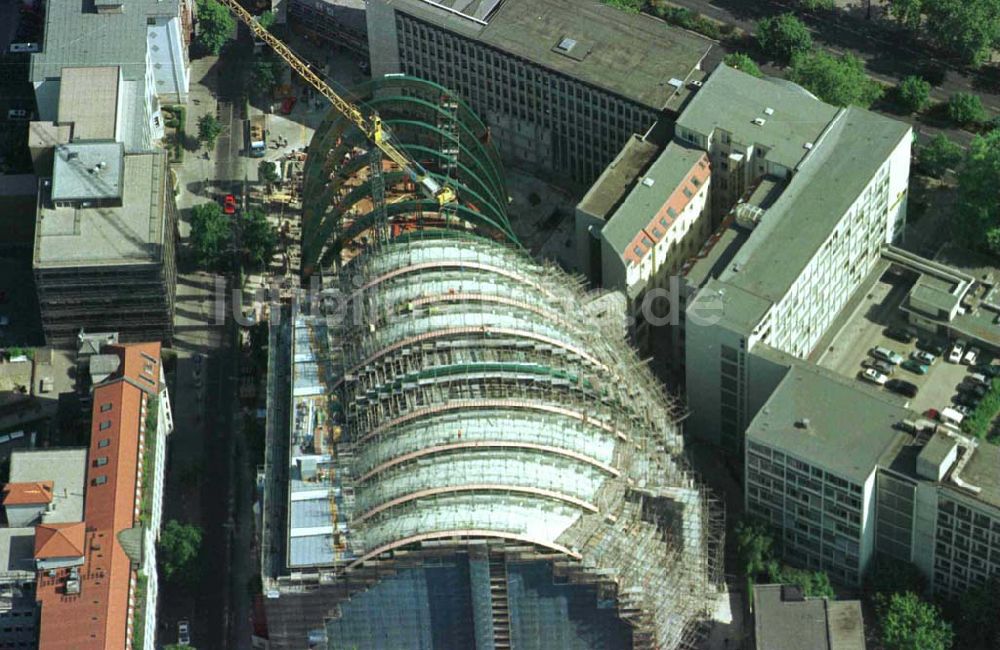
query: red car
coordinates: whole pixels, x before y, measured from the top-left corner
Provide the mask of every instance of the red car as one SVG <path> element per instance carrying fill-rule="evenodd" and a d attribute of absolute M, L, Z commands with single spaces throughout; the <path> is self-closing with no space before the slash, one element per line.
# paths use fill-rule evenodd
<path fill-rule="evenodd" d="M 294 96 L 290 96 L 285 98 L 282 103 L 280 109 L 283 114 L 287 115 L 291 113 L 298 99 Z"/>
<path fill-rule="evenodd" d="M 224 214 L 231 215 L 235 214 L 237 206 L 235 196 L 231 194 L 227 194 L 224 198 L 223 205 Z"/>
<path fill-rule="evenodd" d="M 932 408 L 925 410 L 924 415 L 926 417 L 935 420 L 939 419 L 939 410 Z"/>

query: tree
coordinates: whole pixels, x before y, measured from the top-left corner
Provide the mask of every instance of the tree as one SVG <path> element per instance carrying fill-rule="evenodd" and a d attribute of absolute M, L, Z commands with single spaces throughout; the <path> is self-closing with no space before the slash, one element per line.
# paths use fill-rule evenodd
<path fill-rule="evenodd" d="M 984 121 L 987 115 L 979 96 L 973 93 L 957 92 L 950 96 L 947 106 L 947 112 L 950 119 L 957 124 L 963 126 L 972 125 Z"/>
<path fill-rule="evenodd" d="M 208 52 L 214 55 L 218 54 L 235 29 L 235 20 L 227 8 L 215 0 L 197 0 L 197 43 Z"/>
<path fill-rule="evenodd" d="M 772 560 L 774 541 L 770 530 L 760 522 L 752 520 L 743 520 L 738 523 L 735 530 L 737 554 L 740 566 L 746 576 L 752 579 L 766 572 Z"/>
<path fill-rule="evenodd" d="M 996 614 L 997 603 L 1000 602 L 1000 578 L 995 577 L 984 585 L 972 588 L 954 600 L 949 608 L 951 615 L 950 620 L 954 621 L 956 638 L 955 647 L 965 650 L 995 650 L 1000 647 L 1000 618 Z"/>
<path fill-rule="evenodd" d="M 196 205 L 192 208 L 191 217 L 191 242 L 198 261 L 199 265 L 205 268 L 216 268 L 223 259 L 231 243 L 232 231 L 229 217 L 224 214 L 220 206 L 214 202 Z"/>
<path fill-rule="evenodd" d="M 273 53 L 268 52 L 263 54 L 256 56 L 251 70 L 251 79 L 253 86 L 255 92 L 262 96 L 271 94 L 278 81 L 282 63 Z"/>
<path fill-rule="evenodd" d="M 789 74 L 790 79 L 812 92 L 825 102 L 839 106 L 856 105 L 866 108 L 880 98 L 883 92 L 883 87 L 865 74 L 862 61 L 851 53 L 840 56 L 836 56 L 823 51 L 797 54 L 793 59 Z"/>
<path fill-rule="evenodd" d="M 923 10 L 924 0 L 888 0 L 890 14 L 894 18 L 902 25 L 910 29 L 915 30 L 919 29 L 921 23 Z"/>
<path fill-rule="evenodd" d="M 754 60 L 746 54 L 739 52 L 735 52 L 727 55 L 724 59 L 724 63 L 729 66 L 745 73 L 759 78 L 763 77 L 761 70 Z"/>
<path fill-rule="evenodd" d="M 899 83 L 896 88 L 896 99 L 902 109 L 907 113 L 913 113 L 920 112 L 928 106 L 930 99 L 931 84 L 919 76 L 908 76 Z"/>
<path fill-rule="evenodd" d="M 157 546 L 158 564 L 167 580 L 175 580 L 184 584 L 191 584 L 197 581 L 200 570 L 196 565 L 200 552 L 202 540 L 202 531 L 199 527 L 188 524 L 183 524 L 175 520 L 170 520 L 164 527 Z"/>
<path fill-rule="evenodd" d="M 1000 181 L 1000 130 L 995 130 L 984 136 L 976 136 L 971 143 L 958 176 L 959 188 L 957 233 L 967 244 L 1000 257 Z"/>
<path fill-rule="evenodd" d="M 987 60 L 994 45 L 1000 38 L 1000 4 L 995 0 L 925 0 L 922 7 L 926 17 L 926 31 L 931 41 L 941 48 L 953 53 L 961 58 L 963 62 L 977 67 Z"/>
<path fill-rule="evenodd" d="M 835 0 L 798 0 L 798 6 L 802 9 L 808 11 L 813 11 L 822 10 L 831 11 L 835 9 Z"/>
<path fill-rule="evenodd" d="M 242 245 L 250 263 L 257 266 L 262 266 L 270 259 L 277 243 L 277 234 L 274 228 L 268 221 L 265 214 L 259 210 L 250 210 L 246 212 L 242 227 Z"/>
<path fill-rule="evenodd" d="M 277 170 L 277 164 L 274 162 L 265 160 L 260 162 L 258 165 L 258 176 L 260 180 L 269 183 L 277 183 L 280 179 Z"/>
<path fill-rule="evenodd" d="M 865 577 L 864 584 L 864 589 L 869 597 L 887 596 L 893 593 L 902 592 L 911 592 L 917 594 L 923 594 L 927 587 L 926 580 L 917 567 L 911 563 L 889 557 L 879 555 L 876 559 L 871 569 Z"/>
<path fill-rule="evenodd" d="M 917 168 L 921 173 L 938 179 L 943 178 L 947 171 L 956 170 L 963 157 L 963 151 L 960 145 L 952 141 L 943 134 L 938 134 L 929 144 L 919 149 L 917 159 Z"/>
<path fill-rule="evenodd" d="M 826 597 L 832 599 L 836 597 L 827 573 L 823 571 L 811 571 L 780 565 L 774 562 L 769 569 L 768 578 L 773 583 L 797 585 L 802 589 L 804 595 L 808 597 Z"/>
<path fill-rule="evenodd" d="M 885 650 L 949 650 L 954 636 L 950 625 L 941 618 L 939 610 L 933 605 L 923 601 L 910 591 L 881 598 L 876 607 L 880 621 L 882 642 Z"/>
<path fill-rule="evenodd" d="M 205 146 L 208 150 L 214 148 L 217 139 L 222 130 L 222 126 L 213 114 L 207 113 L 198 118 L 198 138 Z"/>
<path fill-rule="evenodd" d="M 766 18 L 758 22 L 756 26 L 756 38 L 763 51 L 776 60 L 784 62 L 790 61 L 795 54 L 805 52 L 812 48 L 812 37 L 807 27 L 791 13 L 785 13 L 780 15 Z"/>
<path fill-rule="evenodd" d="M 276 15 L 274 11 L 269 10 L 262 13 L 257 19 L 258 25 L 269 32 L 276 19 Z"/>

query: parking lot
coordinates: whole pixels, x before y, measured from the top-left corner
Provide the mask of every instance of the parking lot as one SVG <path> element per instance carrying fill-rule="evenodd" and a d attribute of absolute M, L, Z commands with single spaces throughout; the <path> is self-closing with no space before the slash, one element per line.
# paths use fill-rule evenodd
<path fill-rule="evenodd" d="M 889 337 L 885 333 L 888 327 L 908 328 L 899 306 L 909 290 L 909 283 L 897 276 L 886 274 L 872 288 L 843 326 L 833 343 L 819 359 L 819 364 L 845 376 L 858 378 L 863 362 L 870 357 L 871 348 L 879 346 L 897 353 L 904 359 L 910 358 L 911 353 L 918 348 L 918 341 L 904 343 Z M 971 368 L 966 365 L 950 363 L 944 358 L 939 357 L 930 365 L 926 374 L 919 374 L 896 365 L 889 379 L 902 379 L 919 387 L 914 398 L 901 397 L 911 410 L 920 413 L 932 408 L 939 411 L 946 406 L 951 406 L 958 385 L 964 381 Z M 950 348 L 950 342 L 921 335 L 920 342 L 933 342 L 945 348 L 945 358 Z M 976 363 L 990 363 L 991 359 L 981 354 Z M 883 386 L 882 391 L 896 395 Z"/>

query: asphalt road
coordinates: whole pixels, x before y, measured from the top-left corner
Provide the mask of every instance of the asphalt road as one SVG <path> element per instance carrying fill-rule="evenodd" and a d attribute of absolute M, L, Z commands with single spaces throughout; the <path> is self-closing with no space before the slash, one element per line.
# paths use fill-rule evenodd
<path fill-rule="evenodd" d="M 863 60 L 870 76 L 884 82 L 894 84 L 907 75 L 921 75 L 934 83 L 932 98 L 943 101 L 956 92 L 974 92 L 982 98 L 984 105 L 995 113 L 1000 112 L 1000 75 L 995 66 L 986 66 L 979 72 L 970 72 L 961 66 L 937 57 L 920 46 L 910 34 L 885 19 L 866 19 L 862 8 L 832 12 L 797 13 L 812 30 L 815 40 L 828 50 L 837 53 L 851 52 Z M 781 0 L 670 0 L 672 4 L 690 9 L 719 21 L 733 25 L 749 34 L 754 30 L 755 22 L 765 17 L 791 10 L 795 4 Z M 912 122 L 922 139 L 944 132 L 952 139 L 966 145 L 974 136 L 966 131 L 949 127 L 923 117 L 913 119 L 893 114 L 894 118 Z M 764 65 L 765 72 L 774 73 L 779 68 Z"/>

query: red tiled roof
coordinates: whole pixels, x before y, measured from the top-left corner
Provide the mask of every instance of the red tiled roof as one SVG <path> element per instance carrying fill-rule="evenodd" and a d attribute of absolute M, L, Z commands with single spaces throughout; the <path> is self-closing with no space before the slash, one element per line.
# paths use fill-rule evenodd
<path fill-rule="evenodd" d="M 35 527 L 34 559 L 42 559 L 80 557 L 84 556 L 84 546 L 86 525 L 82 522 L 77 523 L 43 524 Z"/>
<path fill-rule="evenodd" d="M 84 517 L 87 531 L 84 546 L 84 565 L 80 568 L 81 594 L 72 596 L 64 593 L 66 571 L 61 569 L 53 579 L 41 572 L 38 577 L 37 598 L 41 602 L 39 650 L 86 650 L 123 649 L 131 645 L 129 600 L 134 574 L 130 561 L 118 539 L 118 533 L 132 527 L 137 520 L 141 495 L 137 493 L 141 453 L 140 428 L 145 419 L 142 410 L 144 396 L 159 390 L 159 344 L 105 346 L 102 352 L 117 353 L 123 358 L 122 371 L 94 388 L 93 406 Z M 111 405 L 109 410 L 101 411 L 101 405 Z"/>
<path fill-rule="evenodd" d="M 54 481 L 34 481 L 21 483 L 8 483 L 3 489 L 3 506 L 47 504 L 53 500 Z"/>

